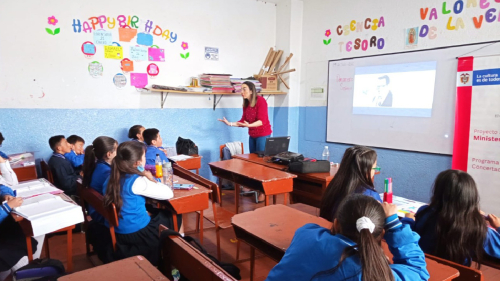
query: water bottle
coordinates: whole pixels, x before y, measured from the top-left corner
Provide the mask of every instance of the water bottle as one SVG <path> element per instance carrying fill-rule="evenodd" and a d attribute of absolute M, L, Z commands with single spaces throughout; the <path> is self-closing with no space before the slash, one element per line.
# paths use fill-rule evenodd
<path fill-rule="evenodd" d="M 330 155 L 329 151 L 328 146 L 325 146 L 322 154 L 322 160 L 325 160 L 330 161 Z"/>
<path fill-rule="evenodd" d="M 155 165 L 156 174 L 156 178 L 162 178 L 163 176 L 162 166 L 162 162 L 160 157 L 159 154 L 156 154 Z"/>
<path fill-rule="evenodd" d="M 163 165 L 163 183 L 173 190 L 173 170 L 171 162 L 165 162 L 164 160 Z"/>

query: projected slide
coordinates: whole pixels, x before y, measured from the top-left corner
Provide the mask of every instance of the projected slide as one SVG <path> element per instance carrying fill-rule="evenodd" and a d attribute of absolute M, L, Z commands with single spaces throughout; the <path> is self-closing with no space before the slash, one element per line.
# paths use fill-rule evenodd
<path fill-rule="evenodd" d="M 424 62 L 363 67 L 355 67 L 353 103 L 353 114 L 374 115 L 402 116 L 423 117 L 431 117 L 434 93 L 437 61 Z"/>

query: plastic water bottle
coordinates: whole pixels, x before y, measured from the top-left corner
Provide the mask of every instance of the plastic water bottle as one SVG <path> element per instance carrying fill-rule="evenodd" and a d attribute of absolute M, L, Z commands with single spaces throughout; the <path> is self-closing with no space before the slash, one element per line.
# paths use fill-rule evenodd
<path fill-rule="evenodd" d="M 156 174 L 156 178 L 162 178 L 163 176 L 162 165 L 162 161 L 159 155 L 160 154 L 156 154 L 155 165 Z"/>
<path fill-rule="evenodd" d="M 173 170 L 171 162 L 165 162 L 164 160 L 163 165 L 163 183 L 173 190 Z"/>
<path fill-rule="evenodd" d="M 322 160 L 325 160 L 330 161 L 330 155 L 328 146 L 325 146 L 322 154 Z"/>

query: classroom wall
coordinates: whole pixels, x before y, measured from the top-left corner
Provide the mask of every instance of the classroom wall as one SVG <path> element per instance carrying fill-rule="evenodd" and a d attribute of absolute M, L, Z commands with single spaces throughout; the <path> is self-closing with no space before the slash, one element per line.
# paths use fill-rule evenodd
<path fill-rule="evenodd" d="M 398 0 L 372 1 L 355 0 L 349 1 L 310 0 L 304 2 L 302 53 L 302 77 L 300 103 L 299 151 L 307 156 L 320 157 L 325 145 L 329 146 L 333 161 L 340 162 L 343 152 L 350 145 L 331 143 L 326 143 L 326 95 L 312 95 L 309 89 L 317 87 L 327 88 L 328 60 L 405 51 L 496 40 L 500 40 L 500 2 L 491 0 L 423 1 Z M 428 201 L 433 180 L 440 171 L 451 168 L 451 156 L 386 149 L 376 149 L 378 154 L 378 165 L 382 168 L 381 175 L 376 177 L 376 186 L 378 191 L 382 191 L 384 177 L 390 177 L 394 179 L 395 194 L 422 201 Z M 347 42 L 353 42 L 358 38 L 369 41 L 374 35 L 378 41 L 382 37 L 386 45 L 380 50 L 376 47 L 368 48 L 365 52 L 361 49 L 347 51 L 346 46 Z M 430 30 L 424 36 L 419 38 L 417 48 L 405 48 L 405 28 L 417 27 L 421 30 L 424 25 Z M 380 21 L 383 16 L 384 25 L 375 30 L 362 28 L 367 18 L 373 23 L 374 18 Z M 352 20 L 361 23 L 361 30 L 357 29 L 359 23 L 354 23 L 355 31 L 350 30 Z M 337 35 L 337 28 L 341 24 L 342 35 Z M 455 95 L 455 93 L 435 93 L 439 94 Z M 331 35 L 326 35 L 326 30 L 330 30 Z M 421 8 L 425 17 L 421 18 Z M 477 22 L 477 28 L 474 23 L 474 16 Z"/>

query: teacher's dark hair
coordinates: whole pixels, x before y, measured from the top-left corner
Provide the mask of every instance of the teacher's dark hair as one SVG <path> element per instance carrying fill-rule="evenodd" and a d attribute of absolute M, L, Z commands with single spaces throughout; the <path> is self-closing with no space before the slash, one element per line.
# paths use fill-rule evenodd
<path fill-rule="evenodd" d="M 480 212 L 479 203 L 480 199 L 476 185 L 472 177 L 467 173 L 462 171 L 450 169 L 442 172 L 438 175 L 434 183 L 433 193 L 429 207 L 417 214 L 416 220 L 430 212 L 437 217 L 437 222 L 435 225 L 436 241 L 436 247 L 431 254 L 461 264 L 466 260 L 470 263 L 473 258 L 477 263 L 477 268 L 480 268 L 484 250 L 483 246 L 487 235 L 487 226 L 484 218 Z M 423 231 L 431 231 L 425 227 Z"/>
<path fill-rule="evenodd" d="M 373 166 L 377 159 L 377 155 L 375 151 L 367 147 L 361 146 L 354 146 L 346 149 L 337 172 L 324 193 L 320 208 L 320 217 L 324 218 L 327 220 L 332 221 L 339 205 L 346 197 L 354 193 L 363 193 L 367 187 L 375 191 L 371 173 Z"/>
<path fill-rule="evenodd" d="M 346 247 L 343 251 L 340 260 L 336 266 L 328 270 L 316 273 L 311 279 L 312 280 L 318 277 L 333 274 L 340 268 L 345 259 L 355 255 L 358 255 L 361 265 L 361 276 L 363 281 L 380 280 L 395 280 L 387 259 L 381 247 L 381 242 L 385 221 L 385 213 L 381 204 L 375 198 L 360 194 L 355 194 L 347 197 L 341 204 L 337 215 L 337 220 L 340 225 L 340 233 L 353 241 L 357 245 Z M 357 220 L 362 217 L 366 217 L 370 219 L 375 226 L 372 234 L 368 229 L 357 230 Z M 346 280 L 356 276 L 360 273 L 358 272 L 352 272 L 352 276 Z M 332 233 L 336 232 L 332 226 Z"/>
<path fill-rule="evenodd" d="M 246 81 L 242 84 L 249 86 L 248 87 L 251 93 L 250 100 L 246 99 L 244 99 L 243 106 L 245 108 L 249 106 L 250 105 L 251 107 L 255 107 L 257 100 L 257 93 L 255 85 L 252 82 Z"/>

